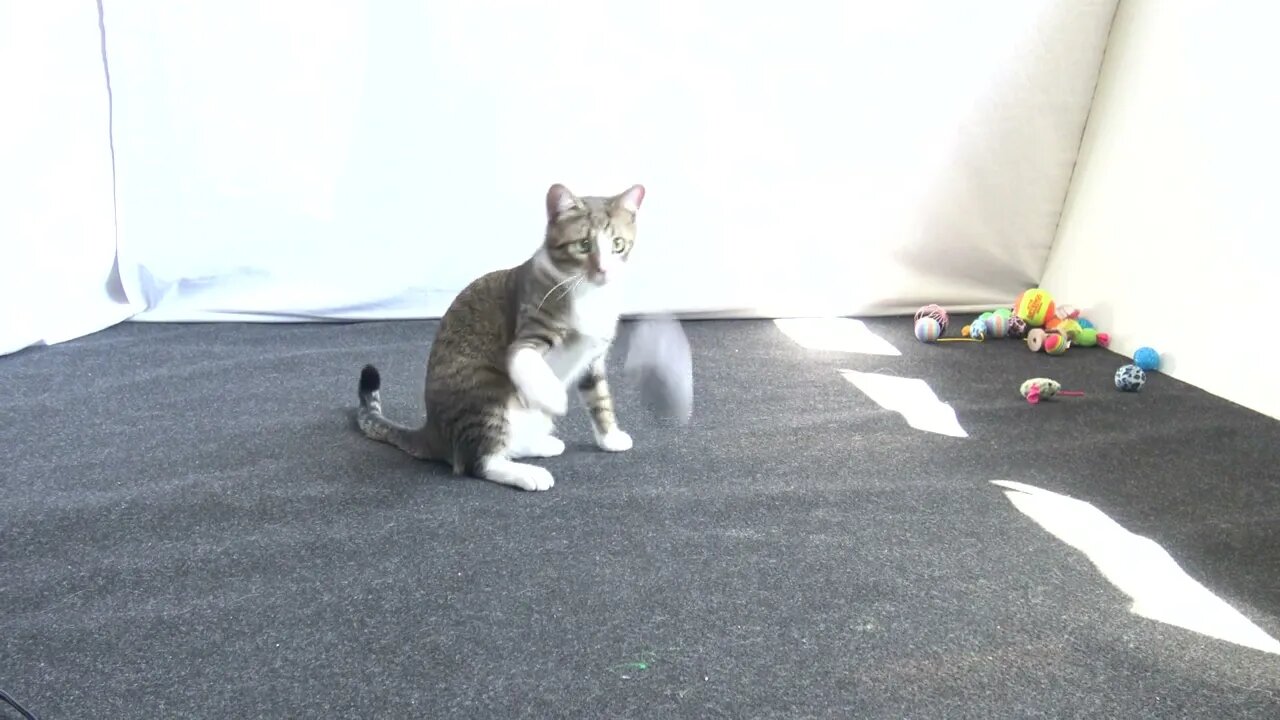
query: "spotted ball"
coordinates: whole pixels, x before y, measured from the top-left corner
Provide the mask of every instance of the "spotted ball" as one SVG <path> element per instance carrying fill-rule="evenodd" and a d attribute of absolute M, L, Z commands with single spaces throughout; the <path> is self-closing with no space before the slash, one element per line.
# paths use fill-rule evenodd
<path fill-rule="evenodd" d="M 931 343 L 937 341 L 941 336 L 942 332 L 942 328 L 939 322 L 932 317 L 921 317 L 915 321 L 914 330 L 917 340 L 924 343 Z"/>
<path fill-rule="evenodd" d="M 1160 356 L 1153 348 L 1144 346 L 1135 351 L 1133 356 L 1134 364 L 1143 370 L 1149 372 L 1157 370 L 1160 365 Z"/>
<path fill-rule="evenodd" d="M 985 340 L 987 333 L 987 327 L 985 322 L 975 320 L 969 327 L 969 337 L 980 341 Z"/>
<path fill-rule="evenodd" d="M 1132 364 L 1128 364 L 1118 369 L 1115 374 L 1115 385 L 1119 390 L 1129 392 L 1135 392 L 1140 391 L 1145 384 L 1146 380 L 1146 373 L 1139 366 Z"/>
<path fill-rule="evenodd" d="M 1006 336 L 1015 339 L 1020 339 L 1025 338 L 1028 332 L 1029 328 L 1025 320 L 1015 315 L 1011 315 L 1008 320 L 1006 331 Z"/>

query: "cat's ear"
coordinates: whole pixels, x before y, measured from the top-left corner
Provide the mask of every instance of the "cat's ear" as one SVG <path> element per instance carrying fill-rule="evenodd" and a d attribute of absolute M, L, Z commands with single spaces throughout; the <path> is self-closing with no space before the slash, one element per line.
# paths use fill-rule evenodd
<path fill-rule="evenodd" d="M 546 206 L 549 219 L 554 220 L 567 211 L 580 205 L 579 200 L 563 185 L 558 183 L 553 185 L 547 190 L 546 201 Z"/>
<path fill-rule="evenodd" d="M 621 194 L 616 199 L 616 203 L 624 209 L 633 214 L 637 213 L 644 198 L 645 194 L 645 189 L 642 185 L 638 184 L 633 186 Z"/>

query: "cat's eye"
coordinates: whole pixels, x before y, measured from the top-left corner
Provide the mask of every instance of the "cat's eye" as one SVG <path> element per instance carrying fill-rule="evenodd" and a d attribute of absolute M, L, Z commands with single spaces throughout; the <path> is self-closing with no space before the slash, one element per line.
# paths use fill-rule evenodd
<path fill-rule="evenodd" d="M 626 246 L 626 242 L 623 238 L 615 237 L 613 241 L 613 249 L 615 253 L 622 253 Z"/>
<path fill-rule="evenodd" d="M 584 238 L 577 241 L 576 246 L 577 250 L 582 253 L 590 253 L 593 245 L 591 238 Z"/>

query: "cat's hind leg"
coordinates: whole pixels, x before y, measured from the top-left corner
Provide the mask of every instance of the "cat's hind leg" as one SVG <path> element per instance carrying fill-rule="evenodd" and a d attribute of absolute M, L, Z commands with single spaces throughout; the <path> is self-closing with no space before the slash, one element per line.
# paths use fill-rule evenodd
<path fill-rule="evenodd" d="M 564 451 L 563 443 L 551 435 L 553 424 L 545 412 L 525 406 L 512 396 L 505 403 L 488 406 L 483 412 L 475 413 L 476 421 L 466 424 L 456 437 L 455 456 L 466 474 L 485 480 L 529 491 L 545 491 L 554 487 L 554 478 L 546 468 L 516 461 L 522 457 L 550 456 Z"/>

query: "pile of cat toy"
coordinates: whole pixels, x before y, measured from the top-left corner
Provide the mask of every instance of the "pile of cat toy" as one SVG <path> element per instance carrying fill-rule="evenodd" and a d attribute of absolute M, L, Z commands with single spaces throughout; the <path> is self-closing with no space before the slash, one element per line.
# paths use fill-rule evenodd
<path fill-rule="evenodd" d="M 956 341 L 982 342 L 986 340 L 1007 338 L 1024 340 L 1030 350 L 1056 356 L 1064 354 L 1073 345 L 1083 347 L 1109 347 L 1110 335 L 1100 331 L 1074 307 L 1067 305 L 1058 305 L 1047 291 L 1035 287 L 1021 293 L 1012 305 L 985 312 L 960 329 L 960 337 L 945 337 L 949 324 L 949 313 L 937 304 L 926 305 L 917 311 L 914 320 L 915 338 L 926 343 Z"/>
<path fill-rule="evenodd" d="M 919 308 L 914 317 L 914 335 L 921 343 L 956 342 L 984 342 L 988 340 L 1009 338 L 1024 341 L 1029 351 L 1062 357 L 1072 347 L 1110 347 L 1110 334 L 1101 331 L 1076 308 L 1065 304 L 1058 304 L 1050 293 L 1040 288 L 1031 288 L 1021 293 L 1011 305 L 984 312 L 971 322 L 960 327 L 959 337 L 946 337 L 951 320 L 948 311 L 936 303 Z M 1115 372 L 1114 381 L 1116 388 L 1126 392 L 1138 392 L 1146 383 L 1146 373 L 1158 370 L 1161 361 L 1159 353 L 1149 347 L 1141 347 L 1134 353 L 1133 362 L 1124 365 Z M 1031 378 L 1020 386 L 1020 394 L 1032 404 L 1058 396 L 1083 396 L 1082 392 L 1062 390 L 1058 382 L 1048 378 Z"/>

